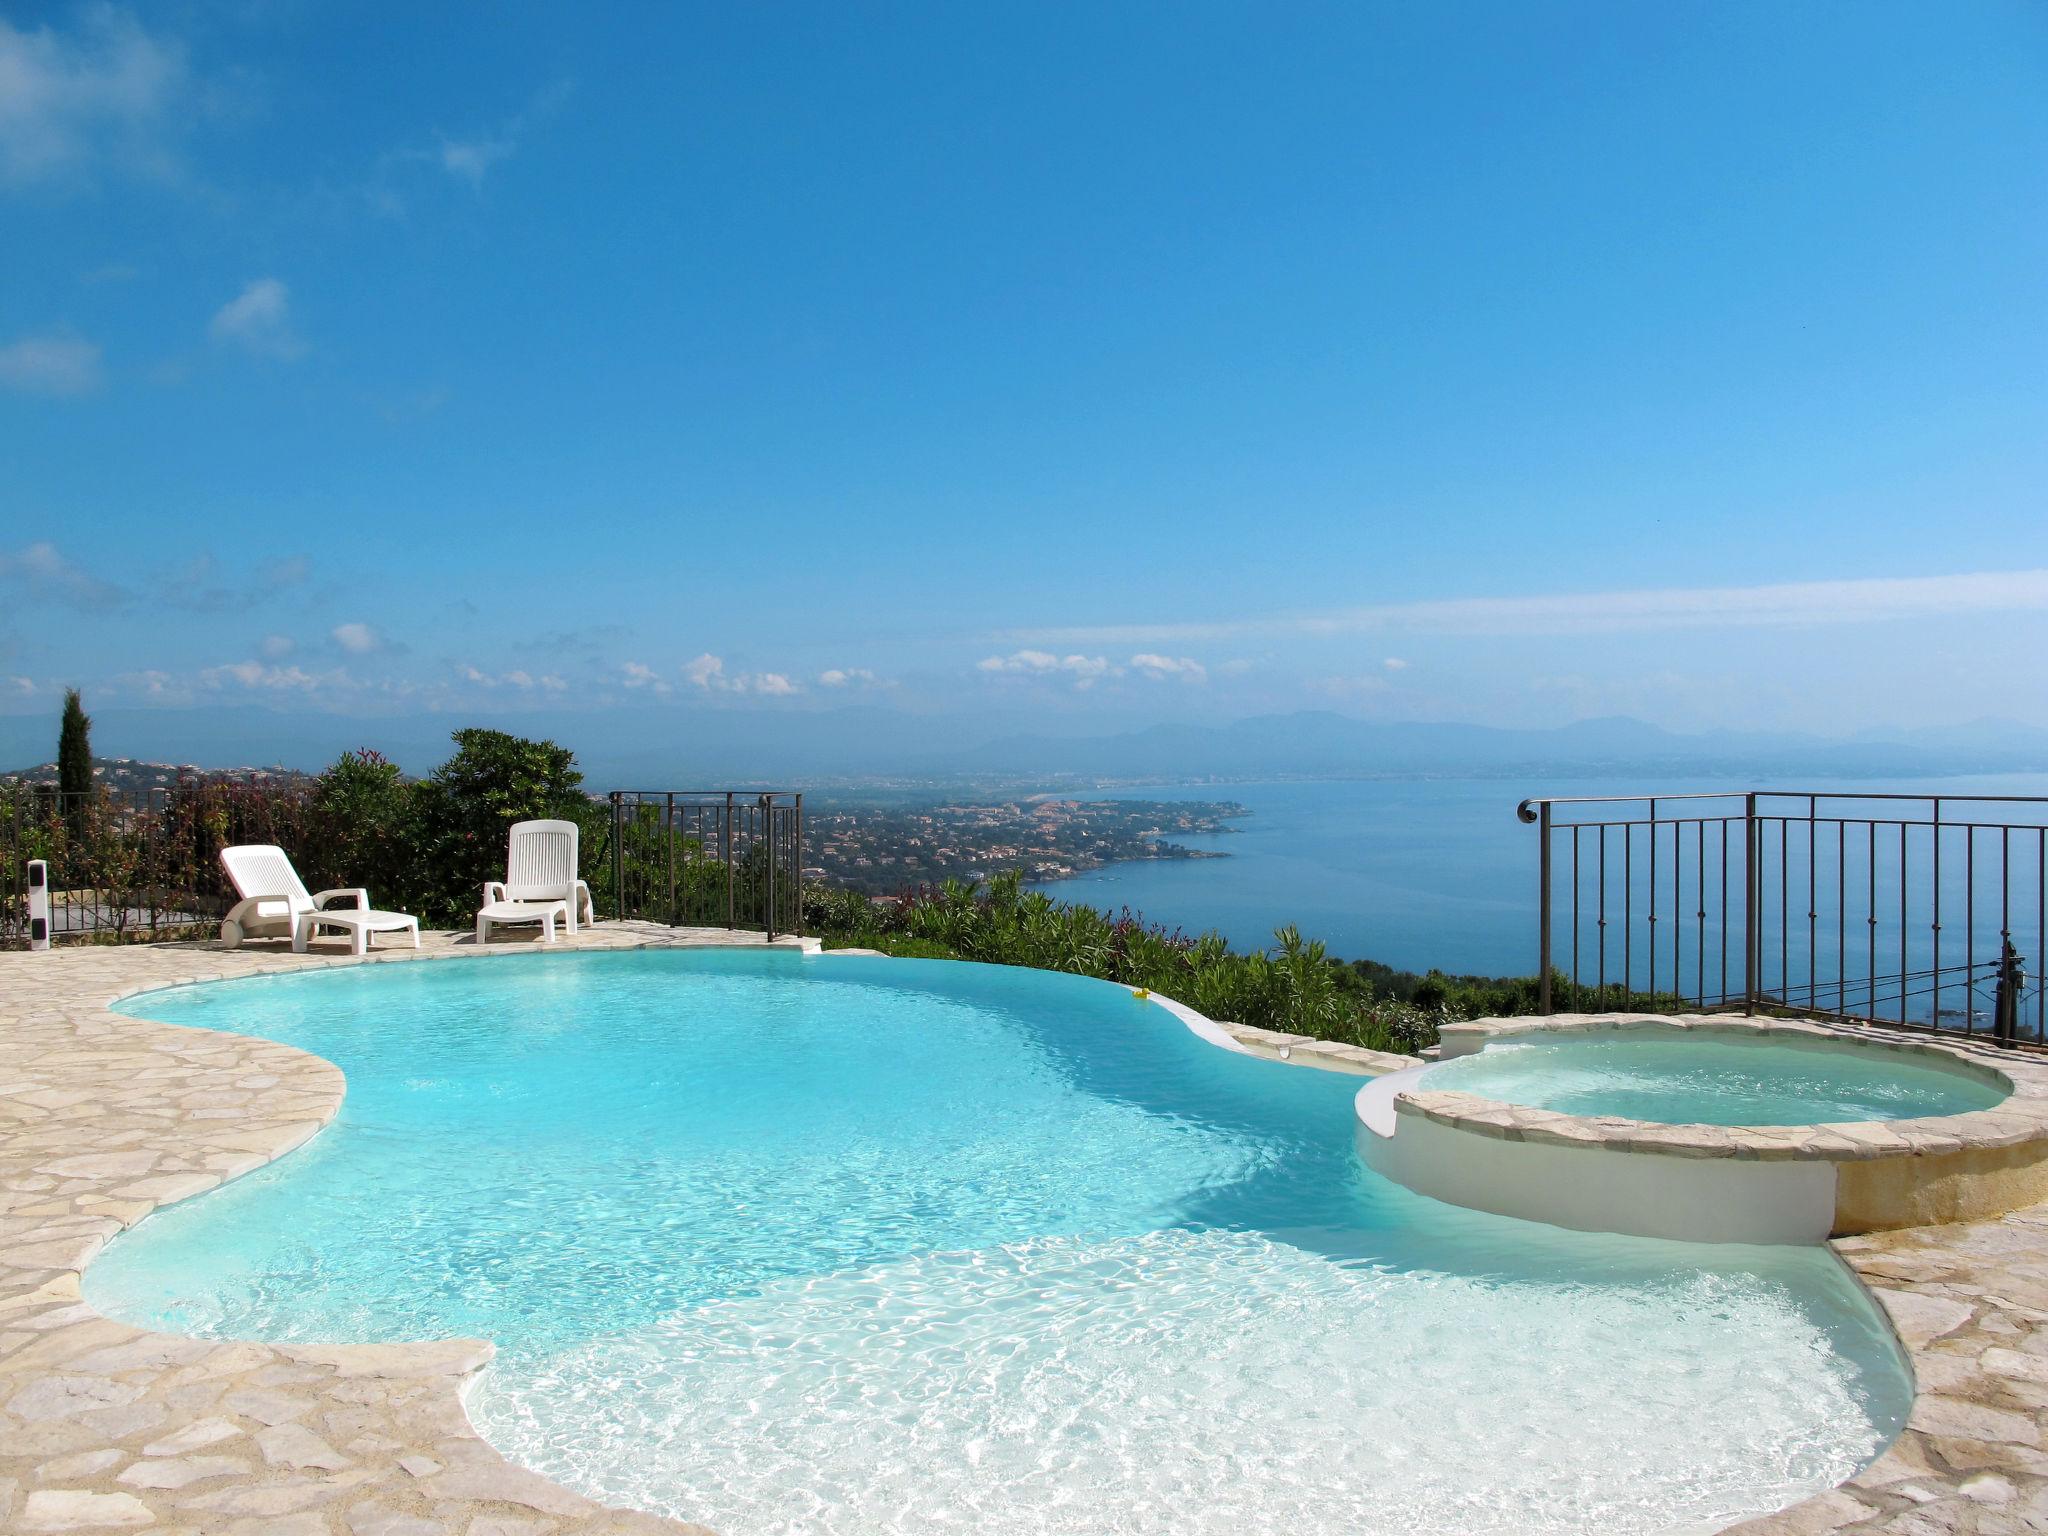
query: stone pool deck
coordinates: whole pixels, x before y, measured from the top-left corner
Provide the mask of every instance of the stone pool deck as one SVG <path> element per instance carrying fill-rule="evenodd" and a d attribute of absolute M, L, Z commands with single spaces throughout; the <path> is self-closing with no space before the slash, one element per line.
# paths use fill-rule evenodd
<path fill-rule="evenodd" d="M 492 1352 L 480 1341 L 357 1346 L 282 1346 L 204 1341 L 147 1332 L 102 1318 L 80 1300 L 80 1272 L 111 1236 L 154 1210 L 267 1163 L 313 1136 L 338 1110 L 345 1085 L 333 1065 L 277 1043 L 134 1020 L 108 1011 L 112 1000 L 157 986 L 336 964 L 403 963 L 475 953 L 466 935 L 424 934 L 422 951 L 294 956 L 271 945 L 231 952 L 203 944 L 65 949 L 46 954 L 0 953 L 0 1532 L 147 1530 L 193 1536 L 646 1536 L 701 1528 L 596 1504 L 504 1460 L 471 1430 L 459 1393 Z M 1736 1529 L 1744 1536 L 1887 1532 L 1891 1536 L 2048 1531 L 2048 1205 L 1995 1220 L 1842 1239 L 1834 1245 L 1884 1305 L 1911 1354 L 1921 1391 L 1905 1435 L 1882 1459 L 1843 1487 Z M 758 935 L 609 923 L 569 941 L 580 949 L 761 943 Z M 1292 1040 L 1254 1039 L 1233 1028 L 1241 1044 L 1306 1065 L 1367 1073 L 1410 1063 Z M 531 949 L 517 940 L 490 946 L 496 955 Z"/>
<path fill-rule="evenodd" d="M 701 1528 L 597 1504 L 508 1462 L 472 1431 L 459 1393 L 493 1353 L 485 1341 L 318 1347 L 212 1342 L 146 1332 L 101 1317 L 80 1300 L 80 1271 L 111 1237 L 155 1209 L 263 1165 L 313 1136 L 339 1109 L 345 1085 L 338 1068 L 296 1049 L 264 1041 L 128 1019 L 107 1011 L 113 999 L 152 987 L 337 964 L 397 963 L 475 953 L 466 935 L 423 934 L 422 949 L 296 956 L 274 944 L 229 951 L 206 945 L 125 946 L 0 953 L 0 1532 L 143 1531 L 198 1536 L 701 1536 Z M 579 949 L 761 943 L 759 935 L 607 923 L 569 940 Z M 516 938 L 489 946 L 495 958 L 535 947 Z"/>

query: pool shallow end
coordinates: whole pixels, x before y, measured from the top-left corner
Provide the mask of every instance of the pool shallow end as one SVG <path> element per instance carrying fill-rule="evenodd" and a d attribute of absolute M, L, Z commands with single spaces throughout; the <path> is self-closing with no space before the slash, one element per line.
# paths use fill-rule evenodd
<path fill-rule="evenodd" d="M 1729 1017 L 1616 1015 L 1477 1021 L 1444 1029 L 1444 1055 L 1467 1056 L 1493 1040 L 1559 1034 L 1742 1034 L 1795 1044 L 1840 1045 L 1908 1053 L 2008 1087 L 2008 1096 L 1994 1108 L 1926 1119 L 1794 1126 L 1667 1125 L 1602 1116 L 1571 1115 L 1428 1088 L 1426 1068 L 1370 1083 L 1357 1097 L 1357 1145 L 1367 1166 L 1422 1193 L 1489 1211 L 1573 1228 L 1703 1241 L 1814 1242 L 1829 1237 L 1996 1217 L 2048 1199 L 2048 1062 L 1967 1042 L 1937 1043 L 1905 1032 Z"/>

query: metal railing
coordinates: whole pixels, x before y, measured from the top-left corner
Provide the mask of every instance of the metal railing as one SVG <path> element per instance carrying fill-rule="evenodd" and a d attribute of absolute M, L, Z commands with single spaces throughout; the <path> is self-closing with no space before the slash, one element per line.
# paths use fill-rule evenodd
<path fill-rule="evenodd" d="M 219 847 L 241 841 L 291 842 L 304 817 L 302 800 L 236 784 L 187 785 L 131 791 L 102 789 L 64 794 L 47 785 L 0 785 L 0 947 L 18 947 L 27 941 L 27 862 L 38 858 L 49 863 L 51 937 L 58 939 L 168 938 L 209 931 L 235 899 L 216 859 Z"/>
<path fill-rule="evenodd" d="M 2026 982 L 2026 954 L 2048 955 L 2048 797 L 1844 792 L 1739 791 L 1681 795 L 1537 798 L 1522 802 L 1517 815 L 1539 827 L 1539 1008 L 1612 1009 L 1641 994 L 1703 1008 L 1781 1009 L 1844 1019 L 1991 1034 L 2009 1043 L 2048 1044 L 2048 991 Z"/>
<path fill-rule="evenodd" d="M 781 791 L 618 791 L 608 795 L 612 811 L 611 874 L 615 909 L 620 916 L 646 919 L 672 926 L 708 926 L 762 930 L 767 937 L 803 932 L 803 795 Z"/>
<path fill-rule="evenodd" d="M 256 782 L 193 780 L 162 788 L 63 795 L 48 785 L 0 784 L 0 947 L 19 948 L 28 941 L 27 863 L 40 858 L 49 864 L 52 938 L 77 941 L 181 938 L 208 935 L 237 897 L 218 864 L 219 849 L 235 843 L 275 843 L 285 847 L 309 882 L 336 884 L 364 881 L 355 834 L 302 789 Z M 674 924 L 761 930 L 770 935 L 803 931 L 802 796 L 786 792 L 617 792 L 604 798 L 609 820 L 593 817 L 585 827 L 584 860 L 601 916 L 639 917 Z M 396 862 L 379 880 L 379 893 L 392 900 L 426 897 L 412 853 L 401 846 L 385 851 Z"/>

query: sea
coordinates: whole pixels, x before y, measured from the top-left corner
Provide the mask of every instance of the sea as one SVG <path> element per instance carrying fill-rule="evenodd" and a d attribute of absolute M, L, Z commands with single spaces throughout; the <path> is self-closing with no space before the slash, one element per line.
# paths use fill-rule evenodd
<path fill-rule="evenodd" d="M 1038 886 L 1049 894 L 1188 932 L 1219 931 L 1238 948 L 1267 948 L 1277 928 L 1290 923 L 1343 959 L 1374 959 L 1406 970 L 1488 975 L 1529 975 L 1538 970 L 1538 829 L 1517 819 L 1517 806 L 1525 796 L 1609 796 L 1762 789 L 1853 795 L 1892 792 L 1954 797 L 1945 818 L 1987 812 L 1987 807 L 1960 808 L 1972 795 L 2048 795 L 2048 773 L 1883 781 L 1835 780 L 1779 785 L 1724 780 L 1548 779 L 1533 781 L 1446 778 L 1228 783 L 1133 787 L 1091 792 L 1088 798 L 1235 801 L 1249 813 L 1218 835 L 1176 840 L 1227 854 L 1226 858 L 1124 862 Z M 2036 877 L 2031 831 L 2012 867 L 2030 897 Z M 2013 808 L 2032 822 L 2048 807 Z"/>

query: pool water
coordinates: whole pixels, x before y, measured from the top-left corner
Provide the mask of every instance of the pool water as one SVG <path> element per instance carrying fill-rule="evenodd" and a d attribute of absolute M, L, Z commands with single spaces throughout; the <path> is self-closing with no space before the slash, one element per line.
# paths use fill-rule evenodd
<path fill-rule="evenodd" d="M 1493 1042 L 1479 1053 L 1450 1060 L 1430 1070 L 1418 1087 L 1466 1092 L 1502 1102 L 1584 1116 L 1612 1116 L 1663 1123 L 1729 1125 L 1792 1125 L 1875 1121 L 1949 1115 L 1993 1107 L 2007 1097 L 2006 1089 L 1903 1053 L 1713 1034 L 1671 1038 L 1579 1035 Z"/>
<path fill-rule="evenodd" d="M 87 1271 L 91 1303 L 135 1323 L 210 1336 L 326 1341 L 483 1336 L 500 1349 L 468 1400 L 479 1430 L 510 1457 L 598 1497 L 706 1523 L 726 1536 L 917 1531 L 1462 1536 L 1708 1531 L 1842 1480 L 1897 1434 L 1912 1393 L 1895 1345 L 1868 1300 L 1823 1248 L 1719 1248 L 1571 1232 L 1467 1211 L 1414 1195 L 1363 1169 L 1352 1147 L 1352 1077 L 1244 1057 L 1200 1040 L 1164 1009 L 1101 981 L 999 967 L 761 951 L 539 955 L 353 968 L 178 989 L 130 1000 L 136 1015 L 283 1039 L 336 1061 L 350 1085 L 336 1123 L 279 1163 L 147 1219 Z"/>

